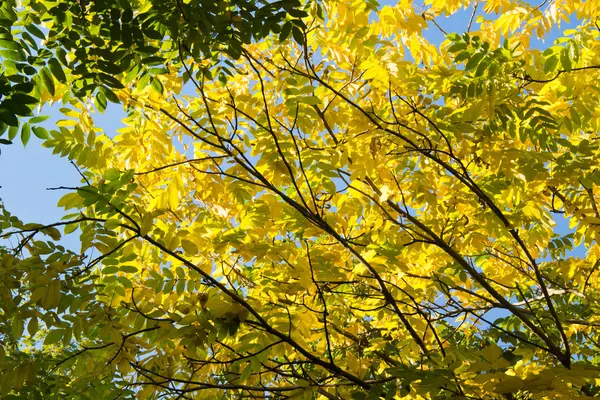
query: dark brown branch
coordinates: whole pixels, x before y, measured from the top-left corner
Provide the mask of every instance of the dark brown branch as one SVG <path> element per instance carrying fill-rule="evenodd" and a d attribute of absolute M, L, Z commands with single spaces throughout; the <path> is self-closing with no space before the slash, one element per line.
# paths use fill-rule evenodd
<path fill-rule="evenodd" d="M 576 72 L 594 69 L 600 69 L 600 65 L 592 65 L 594 66 L 589 66 L 573 68 L 569 70 L 559 70 L 554 77 L 547 79 L 535 79 L 528 75 L 522 76 L 515 75 L 515 77 L 521 80 L 531 83 L 548 83 L 553 81 L 560 77 L 563 73 Z"/>
<path fill-rule="evenodd" d="M 332 352 L 332 348 L 328 326 L 327 318 L 328 314 L 327 305 L 326 301 L 320 286 L 317 282 L 315 276 L 308 244 L 305 240 L 305 244 L 308 261 L 311 274 L 311 278 L 317 290 L 320 299 L 323 305 L 323 313 L 322 311 L 323 319 L 324 332 L 327 346 L 327 353 L 331 364 L 335 364 L 334 363 Z"/>
<path fill-rule="evenodd" d="M 193 163 L 200 162 L 217 158 L 223 158 L 226 156 L 207 156 L 209 157 L 198 158 L 185 160 L 183 161 L 177 162 L 162 166 L 149 170 L 141 172 L 137 172 L 133 175 L 144 175 L 160 171 L 161 170 L 170 168 L 189 163 Z"/>

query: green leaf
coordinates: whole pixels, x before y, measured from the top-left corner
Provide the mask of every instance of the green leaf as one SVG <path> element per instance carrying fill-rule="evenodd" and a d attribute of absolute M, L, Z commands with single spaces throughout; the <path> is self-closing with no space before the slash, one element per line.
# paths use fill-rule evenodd
<path fill-rule="evenodd" d="M 24 145 L 26 145 L 31 135 L 31 127 L 29 123 L 26 123 L 22 125 L 21 132 L 21 139 Z"/>
<path fill-rule="evenodd" d="M 61 237 L 60 232 L 57 228 L 53 227 L 49 227 L 42 230 L 43 233 L 49 236 L 54 240 L 56 241 L 60 240 Z"/>
<path fill-rule="evenodd" d="M 145 89 L 148 85 L 150 81 L 151 76 L 147 73 L 143 73 L 137 82 L 136 87 L 136 89 L 141 90 Z"/>
<path fill-rule="evenodd" d="M 333 195 L 336 193 L 337 189 L 335 183 L 330 179 L 326 179 L 322 181 L 323 188 L 324 187 L 327 191 L 328 193 Z"/>
<path fill-rule="evenodd" d="M 279 36 L 279 42 L 282 42 L 286 40 L 290 36 L 292 29 L 292 25 L 290 21 L 287 21 L 282 27 Z"/>
<path fill-rule="evenodd" d="M 121 174 L 119 170 L 115 168 L 108 168 L 105 172 L 104 176 L 106 176 L 104 177 L 110 181 L 113 181 L 119 179 Z"/>
<path fill-rule="evenodd" d="M 322 20 L 324 19 L 324 15 L 322 6 L 318 3 L 316 3 L 317 5 L 317 17 Z"/>
<path fill-rule="evenodd" d="M 454 53 L 467 48 L 467 44 L 463 42 L 458 42 L 460 43 L 456 43 L 449 47 L 447 51 L 451 53 Z"/>
<path fill-rule="evenodd" d="M 36 25 L 32 24 L 27 24 L 29 25 L 25 25 L 25 28 L 28 32 L 37 37 L 40 39 L 45 40 L 46 38 L 44 34 Z"/>
<path fill-rule="evenodd" d="M 570 41 L 568 45 L 569 55 L 570 59 L 576 64 L 579 60 L 580 54 L 579 46 L 573 41 Z"/>
<path fill-rule="evenodd" d="M 0 40 L 0 48 L 17 51 L 21 49 L 21 47 L 18 43 L 11 40 L 1 39 Z"/>
<path fill-rule="evenodd" d="M 471 54 L 471 52 L 467 50 L 457 55 L 454 59 L 455 63 L 459 63 L 469 58 Z"/>
<path fill-rule="evenodd" d="M 560 56 L 560 60 L 562 68 L 566 71 L 570 71 L 572 68 L 572 61 L 570 57 L 569 49 L 565 47 L 561 51 Z"/>
<path fill-rule="evenodd" d="M 185 287 L 186 281 L 182 279 L 181 279 L 177 282 L 176 287 L 176 292 L 181 296 L 185 290 Z"/>
<path fill-rule="evenodd" d="M 156 54 L 154 53 L 158 52 L 159 48 L 152 46 L 143 46 L 137 48 L 137 51 L 141 53 L 152 54 Z"/>
<path fill-rule="evenodd" d="M 308 16 L 308 13 L 305 11 L 299 9 L 293 8 L 294 9 L 290 9 L 288 12 L 289 15 L 295 18 L 303 18 Z"/>
<path fill-rule="evenodd" d="M 150 74 L 155 75 L 164 75 L 169 73 L 169 71 L 167 68 L 163 67 L 156 67 L 152 68 L 149 68 L 148 71 Z"/>
<path fill-rule="evenodd" d="M 166 280 L 163 288 L 163 292 L 166 293 L 170 293 L 174 290 L 173 289 L 175 282 L 174 280 Z"/>
<path fill-rule="evenodd" d="M 543 67 L 545 73 L 548 74 L 554 71 L 555 71 L 556 68 L 558 64 L 558 58 L 555 54 L 546 60 Z"/>
<path fill-rule="evenodd" d="M 49 331 L 44 341 L 44 345 L 51 345 L 59 342 L 62 338 L 64 334 L 64 331 L 60 329 Z"/>
<path fill-rule="evenodd" d="M 361 391 L 353 391 L 351 394 L 351 399 L 354 400 L 366 400 L 367 398 L 367 394 Z"/>
<path fill-rule="evenodd" d="M 58 60 L 54 58 L 50 58 L 52 59 L 48 60 L 48 65 L 52 73 L 58 82 L 65 84 L 67 80 L 63 70 Z"/>
<path fill-rule="evenodd" d="M 13 127 L 18 127 L 19 122 L 17 118 L 14 113 L 13 113 L 7 109 L 3 108 L 0 108 L 0 121 L 1 121 L 6 124 Z"/>
<path fill-rule="evenodd" d="M 482 53 L 475 53 L 467 62 L 465 66 L 465 70 L 467 71 L 471 70 L 476 67 L 480 63 L 484 56 L 484 54 Z"/>
<path fill-rule="evenodd" d="M 45 67 L 40 70 L 40 74 L 43 82 L 49 93 L 53 96 L 55 95 L 55 87 L 52 75 L 49 69 Z"/>
<path fill-rule="evenodd" d="M 158 40 L 162 40 L 164 36 L 164 35 L 159 32 L 158 31 L 147 26 L 142 26 L 142 31 L 144 35 L 151 39 Z"/>
<path fill-rule="evenodd" d="M 165 61 L 164 58 L 157 56 L 149 56 L 151 57 L 147 57 L 141 60 L 142 63 L 150 66 L 151 65 L 163 65 Z"/>
<path fill-rule="evenodd" d="M 130 22 L 133 18 L 133 11 L 131 8 L 127 8 L 123 10 L 121 17 L 121 21 L 125 23 Z"/>
<path fill-rule="evenodd" d="M 23 52 L 21 51 L 4 50 L 0 50 L 0 54 L 3 58 L 7 60 L 18 61 L 26 61 L 26 58 Z"/>
<path fill-rule="evenodd" d="M 64 234 L 66 235 L 71 233 L 77 230 L 78 226 L 77 224 L 69 224 L 64 227 Z"/>
<path fill-rule="evenodd" d="M 7 145 L 13 144 L 11 140 L 3 139 L 0 138 L 0 144 Z"/>
<path fill-rule="evenodd" d="M 34 135 L 40 139 L 45 140 L 46 140 L 50 138 L 48 131 L 44 128 L 39 126 L 35 126 L 32 128 Z"/>
<path fill-rule="evenodd" d="M 27 105 L 12 98 L 4 101 L 0 104 L 11 112 L 16 115 L 25 116 L 31 115 L 31 109 Z"/>
<path fill-rule="evenodd" d="M 556 53 L 555 52 L 556 46 L 551 46 L 553 47 L 548 48 L 542 53 L 544 57 L 547 57 L 552 55 Z"/>
<path fill-rule="evenodd" d="M 116 42 L 120 39 L 120 25 L 117 21 L 113 21 L 110 27 L 110 37 L 111 41 Z"/>
<path fill-rule="evenodd" d="M 23 69 L 23 73 L 27 75 L 32 76 L 36 74 L 37 72 L 38 71 L 34 68 L 29 66 L 24 66 Z"/>
<path fill-rule="evenodd" d="M 19 103 L 26 104 L 36 104 L 40 101 L 39 100 L 32 96 L 20 93 L 15 93 L 11 95 L 11 99 Z"/>
<path fill-rule="evenodd" d="M 120 102 L 118 98 L 112 90 L 104 86 L 99 86 L 99 91 L 103 93 L 107 100 L 112 102 L 113 103 L 120 104 Z"/>
<path fill-rule="evenodd" d="M 18 129 L 18 121 L 17 119 L 17 124 L 13 126 L 10 126 L 8 132 L 8 136 L 9 140 L 13 140 L 16 136 L 19 130 Z"/>
<path fill-rule="evenodd" d="M 119 272 L 119 268 L 114 266 L 109 266 L 104 268 L 103 268 L 101 272 L 105 275 L 112 275 L 118 272 Z"/>
<path fill-rule="evenodd" d="M 32 336 L 36 334 L 39 328 L 38 324 L 38 320 L 37 317 L 32 317 L 29 321 L 28 325 L 27 326 L 27 332 Z"/>
<path fill-rule="evenodd" d="M 119 267 L 120 271 L 127 273 L 136 273 L 138 272 L 138 268 L 134 266 L 128 265 L 127 265 Z"/>
<path fill-rule="evenodd" d="M 10 329 L 14 339 L 20 339 L 21 335 L 23 334 L 24 322 L 22 318 L 16 317 L 18 318 L 13 319 Z"/>
<path fill-rule="evenodd" d="M 100 113 L 104 113 L 106 109 L 107 105 L 107 100 L 105 96 L 102 92 L 98 91 L 95 97 L 96 102 L 95 100 L 96 107 Z"/>
<path fill-rule="evenodd" d="M 228 84 L 227 83 L 227 77 L 225 73 L 224 72 L 220 72 L 218 75 L 218 80 L 224 85 Z"/>
<path fill-rule="evenodd" d="M 383 390 L 384 392 L 384 387 L 381 383 L 376 385 L 372 385 L 370 389 L 366 400 L 379 400 L 382 396 Z"/>
<path fill-rule="evenodd" d="M 315 96 L 305 96 L 303 97 L 299 97 L 298 100 L 301 103 L 311 105 L 316 105 L 321 104 L 321 99 Z"/>
<path fill-rule="evenodd" d="M 481 352 L 486 361 L 491 362 L 495 361 L 500 358 L 502 354 L 502 350 L 499 346 L 495 344 L 491 344 L 484 348 Z"/>
<path fill-rule="evenodd" d="M 32 124 L 40 123 L 45 121 L 50 118 L 47 116 L 39 115 L 41 116 L 36 116 L 30 119 L 29 120 L 28 122 Z"/>
<path fill-rule="evenodd" d="M 21 133 L 21 140 L 24 146 L 27 145 L 28 141 L 30 140 L 31 134 L 31 129 L 29 124 L 27 123 L 26 123 L 22 126 Z"/>
<path fill-rule="evenodd" d="M 64 65 L 68 65 L 69 63 L 67 59 L 67 54 L 66 50 L 62 48 L 58 48 L 56 51 L 56 56 L 59 61 Z"/>
<path fill-rule="evenodd" d="M 174 276 L 171 270 L 167 268 L 163 268 L 162 271 L 165 276 L 170 279 L 174 279 Z"/>
<path fill-rule="evenodd" d="M 125 87 L 124 86 L 120 81 L 113 77 L 109 75 L 102 73 L 98 73 L 98 77 L 101 82 L 113 88 L 118 89 L 122 89 Z"/>
<path fill-rule="evenodd" d="M 129 24 L 123 24 L 121 28 L 121 37 L 122 45 L 126 48 L 130 48 L 132 44 L 132 39 L 133 41 L 132 35 L 131 28 Z"/>
<path fill-rule="evenodd" d="M 36 41 L 30 34 L 26 32 L 22 32 L 21 35 L 24 41 L 30 46 L 37 51 L 39 49 L 37 45 Z"/>
<path fill-rule="evenodd" d="M 150 81 L 150 85 L 152 90 L 156 92 L 158 94 L 162 94 L 163 92 L 163 86 L 161 82 L 157 78 L 153 77 L 152 77 Z"/>
<path fill-rule="evenodd" d="M 121 73 L 122 71 L 120 67 L 116 64 L 108 61 L 100 60 L 97 62 L 99 69 L 100 69 L 104 72 L 109 73 L 107 74 L 112 74 L 116 75 Z"/>
<path fill-rule="evenodd" d="M 484 58 L 479 64 L 475 73 L 475 77 L 479 77 L 483 75 L 487 68 L 490 62 L 490 59 L 488 58 Z"/>
<path fill-rule="evenodd" d="M 295 41 L 300 45 L 304 45 L 304 41 L 305 39 L 304 35 L 302 31 L 299 27 L 295 26 L 292 29 L 292 35 Z"/>

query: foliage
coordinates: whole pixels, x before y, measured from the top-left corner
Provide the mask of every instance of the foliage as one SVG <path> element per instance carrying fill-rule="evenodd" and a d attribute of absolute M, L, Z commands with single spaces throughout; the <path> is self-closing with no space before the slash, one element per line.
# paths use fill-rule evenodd
<path fill-rule="evenodd" d="M 424 9 L 406 1 L 383 7 L 363 1 L 327 0 L 322 7 L 308 2 L 303 23 L 288 23 L 231 53 L 223 56 L 233 73 L 218 77 L 225 60 L 211 69 L 195 57 L 182 58 L 172 47 L 185 44 L 186 35 L 150 38 L 168 67 L 141 83 L 132 78 L 146 68 L 132 58 L 129 71 L 111 74 L 112 87 L 97 74 L 88 78 L 91 85 L 106 87 L 129 112 L 116 136 L 104 135 L 91 121 L 94 108 L 102 110 L 102 96 L 72 96 L 81 78 L 75 67 L 66 70 L 71 87 L 50 94 L 50 86 L 37 85 L 41 98 L 62 103 L 64 117 L 42 144 L 75 161 L 82 174 L 81 186 L 56 188 L 67 192 L 58 205 L 72 213 L 53 225 L 26 224 L 3 209 L 1 232 L 17 244 L 3 251 L 1 283 L 2 397 L 61 398 L 236 398 L 371 399 L 384 398 L 569 399 L 593 397 L 599 392 L 599 285 L 600 245 L 598 113 L 600 54 L 597 2 L 574 0 L 554 1 L 537 6 L 515 1 L 426 1 Z M 440 47 L 425 38 L 441 27 L 442 15 L 466 14 L 464 32 L 446 34 Z M 531 42 L 546 38 L 574 13 L 581 24 L 541 50 Z M 81 249 L 75 252 L 57 244 L 62 234 L 80 234 Z M 92 68 L 89 60 L 71 49 L 66 56 L 70 63 Z M 555 227 L 564 216 L 572 231 L 566 234 Z M 585 257 L 574 256 L 574 249 L 585 248 Z M 124 36 L 111 38 L 118 49 Z"/>
<path fill-rule="evenodd" d="M 81 98 L 94 95 L 96 108 L 103 112 L 109 102 L 120 103 L 114 91 L 134 82 L 141 87 L 152 86 L 158 93 L 163 90 L 159 76 L 181 67 L 183 61 L 193 60 L 203 69 L 219 60 L 223 55 L 236 59 L 240 57 L 243 45 L 262 38 L 272 32 L 279 33 L 284 29 L 306 27 L 300 18 L 307 16 L 298 0 L 285 0 L 263 4 L 255 0 L 233 0 L 229 2 L 169 0 L 63 0 L 59 1 L 27 0 L 17 4 L 16 0 L 5 0 L 0 6 L 0 100 L 0 133 L 8 132 L 7 139 L 1 139 L 0 144 L 10 144 L 19 132 L 19 119 L 22 120 L 20 138 L 25 145 L 33 133 L 41 139 L 48 139 L 48 133 L 44 128 L 36 125 L 46 119 L 40 115 L 25 122 L 22 117 L 31 116 L 31 108 L 39 103 L 66 101 L 71 97 Z M 227 64 L 211 71 L 218 74 L 231 74 L 231 61 L 227 60 Z"/>

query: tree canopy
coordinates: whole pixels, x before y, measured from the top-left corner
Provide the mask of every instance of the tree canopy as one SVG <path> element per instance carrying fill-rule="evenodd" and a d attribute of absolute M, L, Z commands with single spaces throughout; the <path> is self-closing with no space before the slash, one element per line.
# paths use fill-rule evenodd
<path fill-rule="evenodd" d="M 133 82 L 142 87 L 151 86 L 162 93 L 162 82 L 157 76 L 169 72 L 168 66 L 180 68 L 182 62 L 193 60 L 199 65 L 225 56 L 235 59 L 240 57 L 243 45 L 262 38 L 271 33 L 306 27 L 300 18 L 308 15 L 302 8 L 299 0 L 282 0 L 275 2 L 262 2 L 255 0 L 208 1 L 156 0 L 63 0 L 57 1 L 27 0 L 18 5 L 16 0 L 5 0 L 0 6 L 0 55 L 2 59 L 0 89 L 0 132 L 13 127 L 6 140 L 10 141 L 18 134 L 19 118 L 30 116 L 33 105 L 77 97 L 95 96 L 95 107 L 103 112 L 109 102 L 120 103 L 113 90 L 124 89 L 126 84 Z M 35 117 L 21 124 L 21 140 L 27 144 L 33 126 L 43 121 L 40 117 Z M 223 59 L 224 64 L 209 71 L 223 79 L 235 66 L 227 59 Z M 44 128 L 38 126 L 32 130 L 40 138 L 45 139 L 49 136 Z"/>
<path fill-rule="evenodd" d="M 4 145 L 18 136 L 27 144 L 32 131 L 51 152 L 74 161 L 82 181 L 52 189 L 66 192 L 57 205 L 67 210 L 64 219 L 47 226 L 24 220 L 1 208 L 0 236 L 11 242 L 0 249 L 0 398 L 147 399 L 569 399 L 597 397 L 600 390 L 600 245 L 600 148 L 599 137 L 600 3 L 587 0 L 553 0 L 535 4 L 513 0 L 426 0 L 423 5 L 404 0 L 382 6 L 373 1 L 346 0 L 254 2 L 33 0 L 0 5 L 2 63 L 0 116 Z M 94 124 L 94 114 L 105 111 L 109 100 L 128 112 L 118 132 L 104 132 Z M 58 107 L 64 118 L 48 129 L 34 108 Z M 59 243 L 63 235 L 78 235 L 81 248 L 69 249 Z M 578 22 L 577 29 L 561 29 L 570 19 Z M 558 229 L 563 218 L 569 229 Z"/>

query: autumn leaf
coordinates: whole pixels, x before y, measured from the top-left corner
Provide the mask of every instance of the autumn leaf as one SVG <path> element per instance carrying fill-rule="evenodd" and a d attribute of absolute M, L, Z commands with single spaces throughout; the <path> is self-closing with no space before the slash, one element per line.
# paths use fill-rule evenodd
<path fill-rule="evenodd" d="M 0 4 L 0 144 L 8 146 L 18 139 L 29 148 L 41 144 L 58 157 L 68 158 L 80 173 L 75 181 L 53 189 L 65 191 L 58 205 L 68 213 L 63 219 L 42 224 L 24 221 L 0 205 L 0 337 L 0 397 L 115 398 L 301 398 L 305 399 L 540 398 L 568 399 L 598 396 L 598 383 L 599 221 L 599 101 L 598 2 L 570 0 L 540 6 L 511 0 L 490 2 L 429 0 L 420 5 L 321 0 L 317 1 L 141 2 L 118 8 L 100 2 L 89 5 L 46 0 L 19 5 L 10 0 Z M 128 112 L 117 132 L 104 133 L 101 118 L 110 118 L 114 106 Z M 568 18 L 574 19 L 578 30 L 564 28 Z M 37 114 L 50 108 L 52 120 Z"/>

